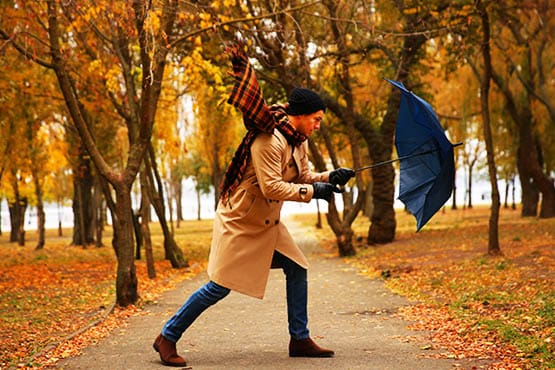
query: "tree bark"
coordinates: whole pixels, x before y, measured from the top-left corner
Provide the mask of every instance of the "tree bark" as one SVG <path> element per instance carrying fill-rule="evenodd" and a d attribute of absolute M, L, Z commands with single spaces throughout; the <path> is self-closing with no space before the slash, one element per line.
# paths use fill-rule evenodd
<path fill-rule="evenodd" d="M 451 208 L 452 210 L 456 210 L 458 209 L 456 199 L 457 190 L 456 181 L 455 181 L 453 186 L 452 199 L 452 204 Z M 456 179 L 456 174 L 455 177 Z"/>
<path fill-rule="evenodd" d="M 195 187 L 196 191 L 197 205 L 197 220 L 200 221 L 201 219 L 201 204 L 202 206 L 201 199 L 201 193 L 200 188 L 197 184 Z"/>
<path fill-rule="evenodd" d="M 14 198 L 13 202 L 9 202 L 8 207 L 9 209 L 11 229 L 10 234 L 10 242 L 17 242 L 19 246 L 25 246 L 25 214 L 27 207 L 28 202 L 27 198 L 20 196 L 18 179 L 16 174 L 12 169 L 13 175 L 13 183 L 12 185 L 14 193 Z"/>
<path fill-rule="evenodd" d="M 181 178 L 179 178 L 178 181 L 174 182 L 175 196 L 176 205 L 177 223 L 177 228 L 180 228 L 180 222 L 184 220 L 183 215 L 183 207 L 182 202 L 183 192 L 183 188 Z"/>
<path fill-rule="evenodd" d="M 14 202 L 10 202 L 8 206 L 10 218 L 10 225 L 11 229 L 10 234 L 10 242 L 16 242 L 19 246 L 24 246 L 25 242 L 25 233 L 24 226 L 25 214 L 27 206 L 27 199 L 24 197 L 22 198 L 18 196 Z"/>
<path fill-rule="evenodd" d="M 148 277 L 153 280 L 156 276 L 153 252 L 149 223 L 150 225 L 150 207 L 151 205 L 149 195 L 147 176 L 144 166 L 143 166 L 140 172 L 141 198 L 140 214 L 141 216 L 141 229 L 145 252 Z"/>
<path fill-rule="evenodd" d="M 42 194 L 42 189 L 39 178 L 38 172 L 33 166 L 33 176 L 35 189 L 35 193 L 37 200 L 37 225 L 38 239 L 34 250 L 39 250 L 44 248 L 45 242 L 45 217 L 44 204 Z"/>
<path fill-rule="evenodd" d="M 163 186 L 157 170 L 154 156 L 154 152 L 151 145 L 149 145 L 145 159 L 145 170 L 147 174 L 147 183 L 149 191 L 149 199 L 155 210 L 164 236 L 164 242 L 165 258 L 169 260 L 173 268 L 178 268 L 189 267 L 188 262 L 182 251 L 178 246 L 170 230 L 166 221 L 163 190 Z"/>
<path fill-rule="evenodd" d="M 77 159 L 78 163 L 73 172 L 74 195 L 73 202 L 73 209 L 74 219 L 72 245 L 79 246 L 86 246 L 94 243 L 94 224 L 93 211 L 94 205 L 92 200 L 93 186 L 93 178 L 90 160 L 85 148 L 80 145 Z"/>
<path fill-rule="evenodd" d="M 28 112 L 26 112 L 26 132 L 27 140 L 30 146 L 30 164 L 36 198 L 37 218 L 37 232 L 38 236 L 35 250 L 43 249 L 45 242 L 45 218 L 44 205 L 39 170 L 38 154 L 40 149 L 37 145 L 37 141 L 35 138 L 37 130 L 35 126 L 35 118 Z"/>
<path fill-rule="evenodd" d="M 475 163 L 475 159 L 469 163 L 468 170 L 468 178 L 467 189 L 468 199 L 467 206 L 470 210 L 471 209 L 473 208 L 472 197 L 472 188 L 473 180 L 472 182 L 473 174 L 473 168 Z"/>
<path fill-rule="evenodd" d="M 127 306 L 136 302 L 138 298 L 137 283 L 138 285 L 134 261 L 132 207 L 130 187 L 123 183 L 114 187 L 117 207 L 116 210 L 117 217 L 113 224 L 116 239 L 115 244 L 118 250 L 117 261 L 116 295 L 118 304 L 122 306 Z"/>
<path fill-rule="evenodd" d="M 482 32 L 481 55 L 483 59 L 483 74 L 480 78 L 480 96 L 484 138 L 486 146 L 488 169 L 492 193 L 492 204 L 490 213 L 489 224 L 488 254 L 493 255 L 497 255 L 501 254 L 499 243 L 498 229 L 500 202 L 499 192 L 497 182 L 497 172 L 495 164 L 494 149 L 490 123 L 489 93 L 492 70 L 490 50 L 490 26 L 488 10 L 485 3 L 480 0 L 477 0 L 477 7 L 481 20 Z"/>
<path fill-rule="evenodd" d="M 102 193 L 103 195 L 102 186 L 102 178 L 98 175 L 94 177 L 93 208 L 93 229 L 95 233 L 95 246 L 98 248 L 103 247 L 104 245 L 102 240 L 105 222 L 105 210 Z"/>
<path fill-rule="evenodd" d="M 531 124 L 527 122 L 521 122 L 520 137 L 521 146 L 518 151 L 519 156 L 527 170 L 526 171 L 533 180 L 537 190 L 541 193 L 542 197 L 539 216 L 541 218 L 548 218 L 555 217 L 555 185 L 552 179 L 544 173 L 537 155 L 541 150 L 538 142 L 534 140 L 532 130 Z"/>

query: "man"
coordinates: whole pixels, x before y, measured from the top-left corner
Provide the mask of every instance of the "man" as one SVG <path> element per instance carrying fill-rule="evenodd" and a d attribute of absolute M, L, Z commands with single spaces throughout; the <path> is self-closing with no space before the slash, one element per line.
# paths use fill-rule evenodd
<path fill-rule="evenodd" d="M 320 347 L 310 339 L 307 323 L 307 260 L 280 220 L 280 211 L 284 201 L 309 202 L 312 198 L 330 200 L 334 192 L 340 192 L 336 185 L 344 185 L 354 174 L 353 170 L 342 168 L 330 172 L 314 173 L 309 170 L 306 140 L 314 130 L 318 129 L 324 116 L 325 104 L 318 94 L 306 88 L 295 88 L 288 98 L 288 104 L 269 107 L 262 115 L 251 110 L 266 109 L 259 100 L 261 96 L 255 79 L 251 74 L 248 90 L 256 92 L 245 101 L 235 104 L 242 110 L 249 131 L 238 149 L 228 170 L 222 188 L 222 197 L 217 208 L 213 229 L 213 238 L 210 252 L 208 270 L 210 281 L 194 293 L 167 323 L 153 345 L 165 366 L 186 366 L 186 361 L 177 354 L 176 343 L 184 332 L 204 310 L 228 295 L 231 290 L 258 298 L 263 298 L 270 268 L 282 268 L 286 276 L 286 289 L 289 333 L 291 337 L 289 345 L 289 357 L 333 357 L 334 351 Z M 247 76 L 249 67 L 247 63 L 240 75 Z M 231 101 L 238 96 L 232 92 Z"/>

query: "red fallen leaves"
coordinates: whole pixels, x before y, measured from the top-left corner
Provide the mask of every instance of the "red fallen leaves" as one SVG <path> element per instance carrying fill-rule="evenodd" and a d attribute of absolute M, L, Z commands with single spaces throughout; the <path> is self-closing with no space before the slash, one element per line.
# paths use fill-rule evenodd
<path fill-rule="evenodd" d="M 454 317 L 447 307 L 435 307 L 424 304 L 417 305 L 400 308 L 399 315 L 403 318 L 414 323 L 409 325 L 409 329 L 419 331 L 428 331 L 431 344 L 430 349 L 441 349 L 445 351 L 433 355 L 423 354 L 423 357 L 458 359 L 473 358 L 488 361 L 487 369 L 522 369 L 527 368 L 527 363 L 520 356 L 520 351 L 510 345 L 501 342 L 501 340 L 490 332 L 475 332 L 469 323 Z"/>
<path fill-rule="evenodd" d="M 78 354 L 82 348 L 105 336 L 112 329 L 122 325 L 126 318 L 141 311 L 136 307 L 116 308 L 111 315 L 106 316 L 106 312 L 113 304 L 114 298 L 115 265 L 111 258 L 94 257 L 99 261 L 76 262 L 72 260 L 62 264 L 58 260 L 33 262 L 1 267 L 0 282 L 0 330 L 2 334 L 0 338 L 0 368 L 15 366 L 19 368 L 40 368 L 54 364 L 58 359 Z M 184 271 L 172 269 L 168 261 L 156 262 L 157 279 L 153 280 L 147 279 L 145 262 L 137 261 L 136 266 L 142 302 L 151 300 L 183 279 L 189 278 L 202 270 L 203 266 L 196 264 Z M 82 334 L 67 341 L 68 335 L 86 327 L 91 323 L 103 318 L 101 323 L 92 327 Z M 73 248 L 74 254 L 85 253 L 82 249 Z"/>

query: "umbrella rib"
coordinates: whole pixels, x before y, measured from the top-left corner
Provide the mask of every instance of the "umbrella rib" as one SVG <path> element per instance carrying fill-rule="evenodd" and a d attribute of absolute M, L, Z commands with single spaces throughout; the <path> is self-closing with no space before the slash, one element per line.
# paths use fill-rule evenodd
<path fill-rule="evenodd" d="M 439 148 L 435 148 L 427 151 L 421 152 L 399 157 L 398 158 L 385 161 L 376 163 L 374 164 L 361 167 L 354 170 L 355 172 L 359 172 L 364 170 L 373 168 L 392 163 L 406 159 L 411 158 L 422 155 L 430 154 L 431 153 L 439 150 Z M 451 145 L 454 147 L 460 146 L 464 143 L 461 142 L 459 142 Z"/>

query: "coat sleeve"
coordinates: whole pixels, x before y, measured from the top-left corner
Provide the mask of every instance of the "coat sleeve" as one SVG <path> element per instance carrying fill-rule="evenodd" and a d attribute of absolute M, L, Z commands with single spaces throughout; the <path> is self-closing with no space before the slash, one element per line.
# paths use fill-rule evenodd
<path fill-rule="evenodd" d="M 308 144 L 305 142 L 299 149 L 301 152 L 301 156 L 299 162 L 299 177 L 296 183 L 307 183 L 311 184 L 315 182 L 329 182 L 329 171 L 324 172 L 320 173 L 310 171 L 308 157 Z"/>
<path fill-rule="evenodd" d="M 292 183 L 283 180 L 282 171 L 282 160 L 288 147 L 287 141 L 279 140 L 275 135 L 259 134 L 251 146 L 251 158 L 253 166 L 261 192 L 267 198 L 277 200 L 290 201 L 309 202 L 313 196 L 313 187 L 308 183 Z"/>

